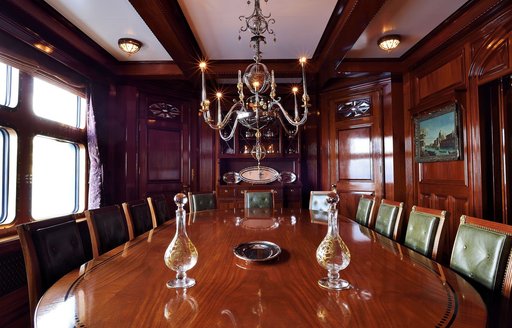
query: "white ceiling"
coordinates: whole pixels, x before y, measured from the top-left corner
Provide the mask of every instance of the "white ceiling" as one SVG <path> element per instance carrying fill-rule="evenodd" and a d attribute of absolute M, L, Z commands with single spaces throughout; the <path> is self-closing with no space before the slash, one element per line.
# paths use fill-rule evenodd
<path fill-rule="evenodd" d="M 119 61 L 168 61 L 173 59 L 160 43 L 152 32 L 133 7 L 128 0 L 44 0 L 99 45 L 107 51 Z M 139 52 L 131 56 L 129 56 L 118 48 L 118 39 L 127 37 L 137 39 L 143 43 L 143 46 Z"/>
<path fill-rule="evenodd" d="M 464 4 L 468 0 L 388 0 L 373 19 L 351 49 L 347 54 L 346 58 L 397 58 L 401 56 Z M 401 43 L 398 48 L 389 53 L 387 53 L 378 47 L 377 42 L 380 37 L 388 34 L 397 34 L 401 35 Z"/>
<path fill-rule="evenodd" d="M 272 0 L 268 2 L 261 1 L 260 5 L 264 15 L 271 14 L 271 18 L 275 18 L 275 24 L 270 26 L 276 34 L 276 42 L 273 41 L 273 35 L 267 36 L 267 44 L 262 45 L 263 59 L 283 59 L 298 58 L 302 56 L 312 57 L 338 0 Z M 249 5 L 246 0 L 203 0 L 199 1 L 183 0 L 177 0 L 203 52 L 209 59 L 222 60 L 251 59 L 254 53 L 249 44 L 251 33 L 247 31 L 241 34 L 242 39 L 238 40 L 240 27 L 245 26 L 245 21 L 239 21 L 239 15 L 250 16 L 254 9 L 254 1 Z"/>
<path fill-rule="evenodd" d="M 135 10 L 128 0 L 44 0 L 119 61 L 164 61 L 173 60 Z M 347 54 L 346 58 L 397 58 L 402 55 L 465 3 L 468 0 L 388 0 L 369 24 L 352 48 Z M 177 0 L 206 59 L 221 60 L 251 59 L 254 51 L 249 47 L 250 32 L 241 33 L 242 40 L 238 40 L 239 30 L 243 23 L 238 17 L 242 15 L 248 16 L 253 12 L 254 0 L 248 5 L 246 0 Z M 310 58 L 314 53 L 338 0 L 271 0 L 261 2 L 262 11 L 266 15 L 271 14 L 276 21 L 273 26 L 278 42 L 273 42 L 273 36 L 267 36 L 267 44 L 262 47 L 263 59 L 292 59 L 304 55 Z M 378 48 L 377 41 L 383 34 L 397 33 L 403 35 L 400 47 L 389 53 Z M 137 53 L 129 57 L 118 48 L 117 40 L 123 37 L 131 37 L 142 41 L 145 46 Z"/>

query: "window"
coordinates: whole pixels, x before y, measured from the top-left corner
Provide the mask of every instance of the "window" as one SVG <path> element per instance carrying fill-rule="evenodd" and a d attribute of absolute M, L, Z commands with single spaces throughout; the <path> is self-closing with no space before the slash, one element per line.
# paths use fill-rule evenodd
<path fill-rule="evenodd" d="M 10 129 L 0 127 L 0 224 L 7 224 L 12 222 L 15 216 L 15 207 L 16 169 L 17 140 L 15 132 Z"/>
<path fill-rule="evenodd" d="M 33 108 L 34 112 L 37 116 L 78 128 L 83 128 L 85 124 L 86 103 L 85 99 L 64 89 L 38 78 L 34 78 L 33 95 Z"/>
<path fill-rule="evenodd" d="M 37 220 L 41 220 L 59 216 L 82 212 L 85 207 L 87 187 L 86 178 L 87 174 L 86 147 L 87 143 L 86 118 L 87 101 L 84 97 L 85 89 L 65 84 L 67 77 L 63 76 L 55 80 L 47 77 L 58 75 L 51 71 L 46 72 L 46 77 L 37 77 L 23 69 L 19 70 L 0 61 L 0 237 L 15 233 L 15 225 Z M 77 84 L 86 85 L 85 80 Z M 30 188 L 21 187 L 28 184 Z M 32 67 L 30 62 L 26 67 Z"/>
<path fill-rule="evenodd" d="M 83 210 L 85 190 L 84 181 L 84 167 L 85 161 L 83 147 L 75 143 L 56 139 L 38 135 L 33 138 L 33 146 L 32 183 L 32 208 L 31 210 L 33 219 L 42 219 L 76 213 Z"/>
<path fill-rule="evenodd" d="M 0 62 L 0 105 L 9 107 L 14 108 L 18 105 L 19 87 L 19 70 L 15 68 Z"/>

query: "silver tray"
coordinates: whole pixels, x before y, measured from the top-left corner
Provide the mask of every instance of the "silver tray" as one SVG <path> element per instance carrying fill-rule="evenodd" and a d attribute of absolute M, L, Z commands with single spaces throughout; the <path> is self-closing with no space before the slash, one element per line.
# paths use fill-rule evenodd
<path fill-rule="evenodd" d="M 281 248 L 277 244 L 267 241 L 251 241 L 253 242 L 242 243 L 237 246 L 233 249 L 235 256 L 246 261 L 253 262 L 257 262 L 268 261 L 273 259 L 278 256 L 281 252 Z"/>

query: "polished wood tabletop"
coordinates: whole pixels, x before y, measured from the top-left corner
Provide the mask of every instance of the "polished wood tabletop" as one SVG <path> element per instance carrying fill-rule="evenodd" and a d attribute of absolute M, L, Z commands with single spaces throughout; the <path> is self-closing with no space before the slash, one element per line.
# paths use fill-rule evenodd
<path fill-rule="evenodd" d="M 45 293 L 36 309 L 35 320 L 36 327 L 240 327 L 483 327 L 486 323 L 486 308 L 481 298 L 471 285 L 452 271 L 346 218 L 339 217 L 339 231 L 351 253 L 351 263 L 340 275 L 351 284 L 348 290 L 334 291 L 321 288 L 316 282 L 327 274 L 317 263 L 315 253 L 328 228 L 322 215 L 314 215 L 307 210 L 280 209 L 275 211 L 221 210 L 198 212 L 188 216 L 187 231 L 198 252 L 198 263 L 186 273 L 197 281 L 196 285 L 184 291 L 166 288 L 166 283 L 175 277 L 175 273 L 164 265 L 163 255 L 175 232 L 175 222 L 171 221 L 85 264 L 80 268 L 66 275 Z M 238 244 L 256 240 L 276 243 L 283 249 L 279 257 L 269 262 L 249 263 L 234 256 L 233 249 Z"/>

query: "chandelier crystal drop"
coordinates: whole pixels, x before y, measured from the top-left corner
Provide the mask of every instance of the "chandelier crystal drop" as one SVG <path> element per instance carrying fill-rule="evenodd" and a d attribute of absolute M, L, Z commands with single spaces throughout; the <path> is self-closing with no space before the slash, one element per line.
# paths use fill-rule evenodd
<path fill-rule="evenodd" d="M 299 59 L 302 71 L 302 77 L 303 89 L 301 110 L 299 110 L 297 98 L 298 87 L 292 89 L 294 100 L 294 112 L 291 116 L 281 103 L 281 98 L 276 96 L 276 84 L 273 70 L 269 71 L 266 65 L 261 62 L 261 43 L 267 43 L 264 34 L 273 35 L 276 42 L 274 31 L 269 27 L 276 22 L 270 15 L 265 16 L 262 12 L 259 0 L 254 0 L 254 9 L 251 15 L 238 17 L 245 24 L 240 29 L 239 34 L 248 30 L 252 33 L 250 44 L 254 50 L 253 63 L 247 66 L 244 72 L 238 71 L 238 81 L 237 85 L 238 99 L 233 100 L 234 104 L 226 111 L 222 110 L 221 102 L 222 94 L 217 91 L 217 110 L 216 117 L 211 112 L 211 102 L 206 98 L 205 77 L 205 71 L 208 65 L 204 61 L 199 64 L 202 82 L 201 105 L 200 112 L 209 127 L 219 131 L 220 138 L 226 141 L 232 140 L 238 124 L 255 131 L 256 142 L 251 151 L 252 156 L 258 161 L 258 167 L 261 160 L 265 157 L 267 152 L 261 142 L 262 130 L 277 119 L 289 137 L 295 137 L 299 127 L 305 123 L 308 115 L 309 97 L 306 84 L 305 67 L 307 61 L 304 56 Z M 244 86 L 249 92 L 248 97 L 244 93 Z M 250 4 L 251 0 L 246 2 Z"/>

